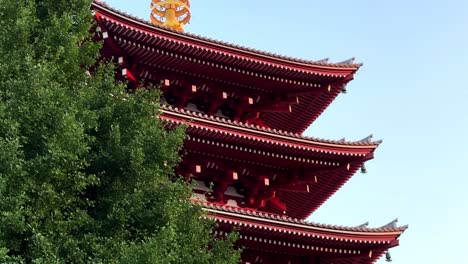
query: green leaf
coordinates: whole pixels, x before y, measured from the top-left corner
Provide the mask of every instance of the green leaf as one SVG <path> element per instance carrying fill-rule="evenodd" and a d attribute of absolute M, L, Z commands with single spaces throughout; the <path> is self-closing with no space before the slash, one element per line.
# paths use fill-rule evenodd
<path fill-rule="evenodd" d="M 233 247 L 235 236 L 219 241 L 209 235 L 214 225 L 201 219 L 202 210 L 188 202 L 191 192 L 190 187 L 174 174 L 174 168 L 181 160 L 179 153 L 185 136 L 183 128 L 167 132 L 157 118 L 159 97 L 158 89 L 142 89 L 128 94 L 125 83 L 116 82 L 114 66 L 97 60 L 100 44 L 91 41 L 93 24 L 88 0 L 2 0 L 0 7 L 0 263 L 238 263 L 240 252 Z"/>

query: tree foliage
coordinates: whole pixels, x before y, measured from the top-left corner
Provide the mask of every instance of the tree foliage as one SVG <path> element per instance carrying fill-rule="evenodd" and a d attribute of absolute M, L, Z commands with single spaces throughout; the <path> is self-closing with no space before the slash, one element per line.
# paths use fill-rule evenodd
<path fill-rule="evenodd" d="M 142 89 L 129 95 L 124 84 L 115 81 L 112 65 L 96 63 L 100 43 L 92 43 L 90 32 L 93 24 L 89 0 L 0 0 L 0 262 L 23 263 L 238 263 L 239 252 L 232 248 L 233 237 L 223 240 L 216 240 L 210 234 L 212 223 L 201 220 L 202 210 L 188 201 L 191 194 L 189 186 L 175 176 L 173 170 L 180 160 L 179 153 L 184 137 L 182 129 L 167 132 L 157 118 L 159 95 L 156 90 Z"/>

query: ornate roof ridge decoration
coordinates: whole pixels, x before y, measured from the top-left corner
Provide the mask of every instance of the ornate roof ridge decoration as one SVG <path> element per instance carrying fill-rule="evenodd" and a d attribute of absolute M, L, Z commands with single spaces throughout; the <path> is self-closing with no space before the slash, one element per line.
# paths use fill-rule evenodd
<path fill-rule="evenodd" d="M 328 58 L 317 60 L 310 60 L 289 56 L 282 55 L 257 49 L 239 45 L 232 43 L 206 37 L 192 33 L 182 32 L 167 27 L 156 25 L 147 20 L 140 18 L 118 9 L 111 7 L 105 2 L 98 0 L 93 0 L 92 6 L 107 10 L 135 21 L 156 29 L 165 31 L 177 34 L 177 35 L 191 38 L 227 47 L 250 53 L 254 53 L 258 55 L 270 57 L 270 58 L 280 60 L 285 60 L 292 63 L 306 64 L 312 66 L 319 66 L 339 68 L 353 68 L 356 72 L 363 64 L 354 62 L 354 57 L 344 61 L 335 63 L 330 63 Z"/>
<path fill-rule="evenodd" d="M 248 209 L 226 205 L 220 205 L 211 203 L 201 202 L 197 202 L 206 210 L 210 209 L 223 212 L 234 213 L 249 216 L 265 219 L 273 220 L 285 223 L 289 223 L 302 225 L 306 228 L 310 227 L 317 228 L 328 229 L 338 231 L 361 232 L 376 233 L 395 232 L 399 232 L 401 233 L 407 229 L 409 225 L 399 226 L 391 226 L 385 225 L 381 227 L 368 227 L 363 225 L 357 226 L 349 226 L 333 225 L 314 222 L 293 218 L 272 213 L 256 211 L 257 210 Z"/>
<path fill-rule="evenodd" d="M 397 218 L 393 220 L 387 224 L 382 226 L 381 228 L 395 228 L 398 222 L 398 218 Z"/>
<path fill-rule="evenodd" d="M 358 227 L 368 227 L 369 226 L 369 222 L 368 221 L 362 224 L 357 226 Z"/>
<path fill-rule="evenodd" d="M 167 27 L 177 31 L 183 31 L 185 25 L 189 23 L 191 17 L 190 8 L 190 0 L 152 0 L 150 7 L 151 7 L 151 12 L 150 19 L 153 24 L 158 26 Z"/>
<path fill-rule="evenodd" d="M 174 106 L 165 104 L 161 104 L 161 109 L 173 112 L 187 115 L 193 117 L 201 118 L 207 120 L 236 126 L 264 132 L 270 133 L 274 135 L 278 135 L 291 137 L 297 139 L 307 140 L 312 142 L 334 144 L 342 146 L 367 146 L 376 147 L 380 145 L 383 141 L 381 140 L 373 141 L 371 135 L 361 140 L 355 141 L 350 141 L 343 139 L 338 140 L 334 140 L 319 138 L 308 136 L 303 135 L 298 133 L 289 132 L 281 130 L 268 128 L 252 124 L 248 124 L 238 121 L 233 121 L 229 119 L 217 116 L 214 116 L 185 109 L 181 109 Z"/>

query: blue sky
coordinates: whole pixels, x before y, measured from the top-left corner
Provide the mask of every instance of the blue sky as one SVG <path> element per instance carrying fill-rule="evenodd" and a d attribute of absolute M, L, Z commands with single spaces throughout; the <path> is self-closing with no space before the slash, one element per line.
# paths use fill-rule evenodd
<path fill-rule="evenodd" d="M 333 61 L 342 61 L 354 56 L 364 65 L 347 88 L 348 93 L 340 96 L 305 133 L 324 138 L 358 140 L 372 133 L 375 138 L 384 140 L 373 161 L 367 163 L 368 174 L 357 174 L 323 206 L 308 219 L 312 221 L 344 225 L 357 225 L 367 221 L 373 226 L 383 225 L 398 217 L 401 225 L 409 223 L 410 227 L 401 238 L 401 246 L 390 251 L 395 263 L 464 263 L 468 233 L 468 80 L 468 0 L 424 1 L 393 0 L 389 1 L 361 0 L 347 1 L 329 0 L 325 1 L 307 0 L 286 1 L 248 0 L 229 0 L 221 1 L 191 0 L 193 18 L 185 31 L 217 39 L 286 55 L 309 59 L 329 58 Z M 106 0 L 108 4 L 134 15 L 148 19 L 150 0 Z"/>

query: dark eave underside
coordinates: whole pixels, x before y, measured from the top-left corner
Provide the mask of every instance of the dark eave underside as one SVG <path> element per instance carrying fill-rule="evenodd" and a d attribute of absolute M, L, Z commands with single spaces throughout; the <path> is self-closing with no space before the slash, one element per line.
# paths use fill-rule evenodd
<path fill-rule="evenodd" d="M 188 124 L 187 130 L 189 137 L 186 142 L 185 149 L 188 154 L 188 159 L 199 164 L 205 164 L 208 159 L 216 163 L 231 164 L 231 170 L 235 168 L 234 162 L 238 162 L 240 167 L 249 164 L 257 170 L 270 170 L 274 168 L 277 174 L 292 178 L 293 169 L 306 172 L 308 176 L 304 175 L 299 177 L 293 189 L 282 189 L 277 191 L 277 197 L 287 205 L 287 214 L 293 217 L 303 219 L 311 214 L 355 174 L 365 161 L 373 157 L 373 152 L 380 142 L 373 142 L 368 138 L 363 141 L 354 142 L 332 141 L 303 137 L 299 135 L 293 137 L 291 133 L 257 127 L 227 120 L 222 118 L 209 116 L 183 109 L 178 109 L 168 106 L 162 106 L 163 114 L 160 118 L 170 122 L 170 127 L 180 124 Z M 268 202 L 263 211 L 281 214 L 284 213 L 279 208 Z M 297 190 L 307 188 L 307 192 Z M 315 175 L 315 181 L 311 174 Z"/>

